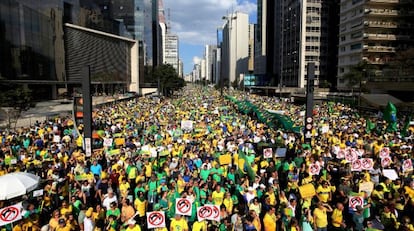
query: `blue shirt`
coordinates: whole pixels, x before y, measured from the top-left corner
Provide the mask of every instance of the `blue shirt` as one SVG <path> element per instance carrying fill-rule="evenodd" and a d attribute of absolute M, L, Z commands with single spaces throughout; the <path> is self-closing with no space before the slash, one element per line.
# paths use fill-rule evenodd
<path fill-rule="evenodd" d="M 90 170 L 94 175 L 98 175 L 101 176 L 101 174 L 102 168 L 100 164 L 96 164 L 98 165 L 91 165 Z"/>

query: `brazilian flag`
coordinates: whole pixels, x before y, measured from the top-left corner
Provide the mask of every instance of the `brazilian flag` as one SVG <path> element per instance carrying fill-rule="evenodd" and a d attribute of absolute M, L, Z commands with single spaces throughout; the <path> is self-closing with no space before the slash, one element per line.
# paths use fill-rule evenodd
<path fill-rule="evenodd" d="M 239 160 L 240 158 L 244 160 L 244 166 L 239 166 L 239 172 L 238 172 L 240 177 L 244 177 L 244 176 L 246 172 L 248 176 L 250 180 L 250 181 L 254 181 L 255 179 L 256 174 L 254 172 L 248 159 L 243 151 L 239 150 Z M 242 168 L 243 170 L 243 171 L 241 170 Z"/>

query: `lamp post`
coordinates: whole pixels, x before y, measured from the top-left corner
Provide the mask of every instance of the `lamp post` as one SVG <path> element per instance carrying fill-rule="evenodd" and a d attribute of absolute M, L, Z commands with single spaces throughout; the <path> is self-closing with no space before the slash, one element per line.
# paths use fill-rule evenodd
<path fill-rule="evenodd" d="M 234 15 L 234 13 L 229 14 L 231 15 L 223 16 L 222 19 L 225 20 L 226 20 L 226 22 L 228 34 L 227 41 L 228 39 L 228 56 L 227 58 L 228 62 L 228 66 L 226 69 L 228 74 L 230 73 L 231 63 L 231 51 L 233 46 L 231 45 L 232 41 L 231 39 L 232 29 L 232 21 L 236 19 L 237 19 L 237 15 Z M 221 90 L 222 92 L 223 84 L 223 80 L 224 82 L 223 75 L 221 77 Z M 231 85 L 231 79 L 229 74 L 228 78 L 229 84 L 229 89 Z M 237 49 L 237 47 L 234 48 Z M 222 68 L 223 70 L 223 67 Z"/>

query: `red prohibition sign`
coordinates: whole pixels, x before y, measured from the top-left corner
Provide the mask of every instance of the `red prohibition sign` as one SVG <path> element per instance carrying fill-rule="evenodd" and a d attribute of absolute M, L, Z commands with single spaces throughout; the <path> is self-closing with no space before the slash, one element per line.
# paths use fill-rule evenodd
<path fill-rule="evenodd" d="M 198 212 L 198 215 L 199 217 L 205 219 L 203 218 L 207 218 L 211 216 L 212 212 L 213 212 L 211 208 L 206 206 L 204 206 L 200 208 Z"/>
<path fill-rule="evenodd" d="M 0 220 L 4 221 L 5 222 L 9 222 L 15 220 L 19 215 L 19 209 L 15 207 L 10 207 L 3 209 L 3 210 L 0 215 Z"/>
<path fill-rule="evenodd" d="M 177 208 L 181 213 L 186 213 L 190 211 L 191 206 L 191 202 L 189 200 L 185 199 L 181 199 L 178 201 Z"/>
<path fill-rule="evenodd" d="M 162 213 L 156 212 L 151 213 L 148 217 L 148 223 L 154 226 L 158 226 L 162 224 L 164 221 L 164 217 Z"/>
<path fill-rule="evenodd" d="M 356 197 L 352 198 L 350 202 L 352 207 L 354 208 L 358 205 L 362 205 L 363 203 L 363 202 L 360 197 Z"/>
<path fill-rule="evenodd" d="M 214 219 L 219 217 L 220 213 L 219 209 L 217 207 L 213 206 L 213 217 Z"/>
<path fill-rule="evenodd" d="M 371 161 L 368 159 L 363 159 L 362 164 L 364 168 L 370 168 L 371 166 Z"/>

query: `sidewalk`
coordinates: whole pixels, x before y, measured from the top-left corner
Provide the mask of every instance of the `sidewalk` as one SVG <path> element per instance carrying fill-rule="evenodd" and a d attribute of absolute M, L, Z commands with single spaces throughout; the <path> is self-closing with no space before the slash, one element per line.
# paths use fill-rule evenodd
<path fill-rule="evenodd" d="M 72 100 L 51 100 L 37 103 L 35 107 L 29 109 L 29 110 L 22 112 L 21 116 L 17 120 L 16 126 L 14 124 L 16 118 L 11 118 L 11 127 L 14 128 L 14 125 L 16 128 L 23 127 L 28 127 L 32 125 L 37 121 L 43 121 L 53 117 L 59 116 L 64 117 L 68 116 L 72 117 L 73 104 Z M 114 102 L 119 100 L 123 100 L 135 97 L 134 96 L 126 95 L 121 95 L 117 96 L 97 96 L 92 98 L 92 102 L 93 106 L 95 106 Z M 0 121 L 0 127 L 3 128 L 7 127 L 8 121 L 7 115 L 5 112 L 10 108 L 1 108 L 2 117 Z"/>

